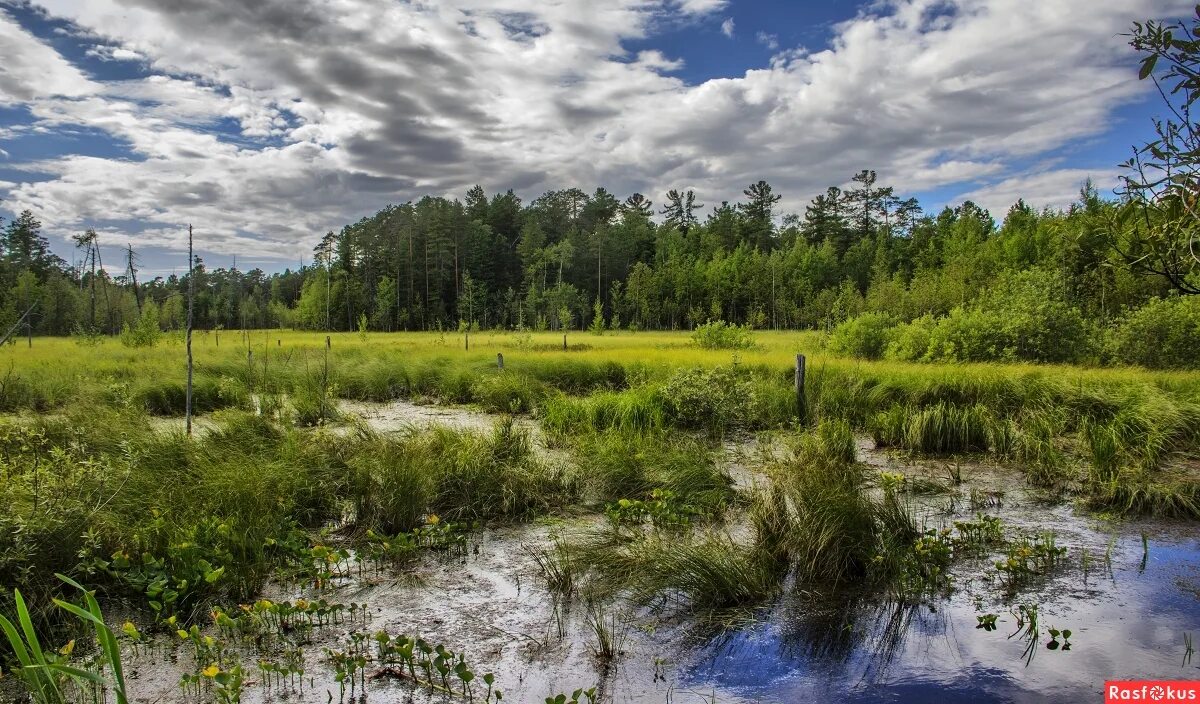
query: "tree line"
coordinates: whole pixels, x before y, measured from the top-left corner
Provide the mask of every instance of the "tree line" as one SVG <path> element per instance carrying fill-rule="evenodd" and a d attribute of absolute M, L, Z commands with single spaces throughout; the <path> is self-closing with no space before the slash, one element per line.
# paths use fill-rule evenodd
<path fill-rule="evenodd" d="M 778 193 L 764 180 L 746 187 L 742 201 L 706 207 L 693 191 L 668 191 L 659 205 L 636 192 L 621 201 L 602 187 L 589 194 L 575 187 L 546 193 L 526 203 L 511 191 L 489 196 L 477 185 L 459 199 L 429 197 L 384 209 L 319 239 L 311 265 L 278 273 L 195 266 L 198 328 L 289 327 L 318 330 L 426 330 L 462 327 L 548 329 L 688 329 L 711 319 L 763 328 L 828 328 L 864 312 L 886 312 L 903 319 L 944 315 L 984 294 L 1014 273 L 1033 268 L 1050 273 L 1045 294 L 1073 305 L 1093 319 L 1106 320 L 1158 297 L 1187 292 L 1168 277 L 1133 266 L 1113 238 L 1130 199 L 1104 198 L 1089 184 L 1081 190 L 1078 201 L 1065 210 L 1036 210 L 1018 200 L 999 221 L 970 201 L 929 214 L 866 169 L 853 176 L 850 188 L 830 187 L 808 204 L 803 215 L 777 215 Z M 0 322 L 14 322 L 34 300 L 41 301 L 31 322 L 36 333 L 65 334 L 84 329 L 114 334 L 149 311 L 163 329 L 180 328 L 185 318 L 188 275 L 138 281 L 132 250 L 123 273 L 99 260 L 99 238 L 93 230 L 77 236 L 74 265 L 52 252 L 35 216 L 27 210 L 7 224 L 0 239 L 0 289 L 5 292 Z"/>

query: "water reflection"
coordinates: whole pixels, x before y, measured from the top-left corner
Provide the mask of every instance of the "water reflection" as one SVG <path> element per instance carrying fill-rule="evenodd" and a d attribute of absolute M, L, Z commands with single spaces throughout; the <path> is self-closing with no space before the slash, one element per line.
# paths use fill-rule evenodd
<path fill-rule="evenodd" d="M 833 601 L 799 593 L 789 594 L 753 624 L 715 637 L 697 651 L 686 671 L 684 683 L 697 689 L 714 688 L 746 701 L 939 702 L 969 700 L 974 704 L 1098 700 L 1105 679 L 1133 678 L 1200 679 L 1200 667 L 1183 664 L 1183 633 L 1200 633 L 1200 545 L 1193 541 L 1151 542 L 1144 569 L 1141 539 L 1135 537 L 1113 550 L 1111 579 L 1090 578 L 1085 585 L 1081 570 L 1070 570 L 1007 603 L 980 583 L 979 566 L 960 576 L 960 590 L 948 598 L 923 605 L 894 603 L 864 594 Z M 1015 614 L 1022 603 L 1038 605 L 1039 627 L 1030 663 L 1022 657 L 1028 642 L 1020 636 Z M 1047 650 L 1051 627 L 1072 629 L 1071 650 Z M 978 614 L 999 613 L 998 631 L 976 629 Z M 1106 537 L 1098 533 L 1082 537 L 1102 544 Z"/>

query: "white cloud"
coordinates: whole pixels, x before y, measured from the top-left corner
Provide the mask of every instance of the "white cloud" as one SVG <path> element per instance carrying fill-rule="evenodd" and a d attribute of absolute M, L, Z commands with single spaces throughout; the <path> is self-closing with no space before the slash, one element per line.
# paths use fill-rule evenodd
<path fill-rule="evenodd" d="M 702 15 L 709 14 L 725 8 L 728 4 L 728 0 L 678 0 L 678 6 L 684 12 L 689 14 Z"/>
<path fill-rule="evenodd" d="M 722 33 L 727 37 L 731 38 L 734 36 L 735 26 L 734 18 L 730 17 L 723 21 L 720 28 Z"/>
<path fill-rule="evenodd" d="M 1103 167 L 1094 169 L 1059 169 L 1020 175 L 962 194 L 957 200 L 970 200 L 990 211 L 997 220 L 1003 217 L 1010 207 L 1020 199 L 1035 209 L 1050 208 L 1063 209 L 1079 200 L 1081 190 L 1089 178 L 1098 190 L 1111 190 L 1117 186 L 1119 173 L 1116 168 Z"/>
<path fill-rule="evenodd" d="M 89 94 L 96 86 L 52 48 L 25 32 L 13 18 L 0 7 L 0 105 L 21 103 L 40 98 L 55 96 L 76 96 Z"/>
<path fill-rule="evenodd" d="M 1011 163 L 1105 131 L 1113 110 L 1146 89 L 1134 76 L 1136 63 L 1119 34 L 1135 19 L 1187 11 L 1176 1 L 883 0 L 837 27 L 828 49 L 778 48 L 768 67 L 691 86 L 672 74 L 682 63 L 661 51 L 626 52 L 623 41 L 646 38 L 666 18 L 715 14 L 728 4 L 722 0 L 561 0 L 446 0 L 436 3 L 397 3 L 390 0 L 208 0 L 201 9 L 167 0 L 42 0 L 49 14 L 73 21 L 89 42 L 134 52 L 158 76 L 126 81 L 94 81 L 0 12 L 0 101 L 25 105 L 38 122 L 22 134 L 91 127 L 128 144 L 133 158 L 64 157 L 13 166 L 50 177 L 0 188 L 6 207 L 34 207 L 48 227 L 64 234 L 95 221 L 134 219 L 148 227 L 141 241 L 178 248 L 183 225 L 191 221 L 225 253 L 293 259 L 310 249 L 315 236 L 383 205 L 427 194 L 459 194 L 478 181 L 491 191 L 512 187 L 526 196 L 569 185 L 654 194 L 688 183 L 709 203 L 738 198 L 745 184 L 765 177 L 786 197 L 782 207 L 801 212 L 808 197 L 866 167 L 904 193 L 1012 174 Z M 1062 169 L 977 190 L 979 199 L 1004 200 L 1018 186 L 1052 199 L 1061 197 L 1072 171 Z M 240 125 L 239 140 L 222 139 L 212 127 L 222 120 Z"/>
<path fill-rule="evenodd" d="M 96 58 L 102 61 L 139 61 L 145 59 L 142 55 L 136 51 L 127 48 L 101 44 L 88 49 L 86 53 L 88 56 Z"/>
<path fill-rule="evenodd" d="M 766 33 L 768 32 L 760 31 L 756 33 L 756 41 L 764 46 L 771 51 L 777 51 L 780 47 L 779 41 L 777 35 Z"/>

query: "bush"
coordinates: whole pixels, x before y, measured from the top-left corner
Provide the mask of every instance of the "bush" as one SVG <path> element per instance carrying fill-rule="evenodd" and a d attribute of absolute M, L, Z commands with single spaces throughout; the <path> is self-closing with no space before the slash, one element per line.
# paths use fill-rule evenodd
<path fill-rule="evenodd" d="M 740 326 L 722 321 L 710 321 L 698 326 L 693 333 L 692 338 L 697 345 L 706 349 L 748 349 L 754 346 L 752 330 L 750 325 Z"/>
<path fill-rule="evenodd" d="M 1118 323 L 1110 335 L 1109 352 L 1114 361 L 1147 367 L 1167 369 L 1200 368 L 1200 295 L 1167 299 L 1154 299 L 1143 307 L 1129 312 Z"/>
<path fill-rule="evenodd" d="M 199 378 L 194 380 L 192 391 L 192 412 L 198 415 L 226 408 L 244 407 L 249 405 L 248 396 L 245 389 L 231 379 L 223 378 L 219 381 L 208 378 Z M 145 409 L 148 414 L 159 416 L 180 416 L 186 414 L 186 386 L 184 382 L 169 380 L 165 381 L 149 381 L 135 389 L 133 393 L 134 402 Z"/>
<path fill-rule="evenodd" d="M 669 490 L 687 504 L 715 511 L 730 499 L 730 480 L 714 465 L 712 453 L 701 441 L 683 435 L 643 434 L 607 432 L 582 436 L 575 441 L 574 449 L 580 460 L 580 479 L 589 500 L 600 502 L 616 501 L 623 498 L 644 499 L 655 489 Z"/>
<path fill-rule="evenodd" d="M 899 323 L 890 313 L 870 312 L 850 319 L 837 326 L 830 335 L 828 346 L 831 351 L 842 354 L 869 359 L 880 359 L 888 346 L 892 332 Z"/>
<path fill-rule="evenodd" d="M 926 314 L 904 325 L 900 325 L 890 330 L 890 340 L 885 351 L 885 356 L 889 359 L 908 361 L 924 361 L 931 348 L 932 339 L 939 321 L 930 314 Z"/>
<path fill-rule="evenodd" d="M 667 381 L 662 390 L 662 396 L 666 399 L 667 415 L 674 427 L 704 429 L 717 436 L 727 430 L 741 425 L 746 421 L 751 407 L 750 386 L 746 381 L 727 368 L 718 367 L 711 369 L 694 368 L 678 371 Z"/>
<path fill-rule="evenodd" d="M 1053 272 L 1041 269 L 1002 276 L 998 283 L 974 305 L 956 307 L 945 317 L 938 319 L 926 316 L 891 331 L 885 354 L 890 358 L 903 360 L 967 362 L 1023 360 L 1045 362 L 1073 362 L 1092 357 L 1097 349 L 1094 332 L 1080 311 L 1066 302 L 1061 283 Z"/>
<path fill-rule="evenodd" d="M 143 308 L 142 312 L 135 326 L 130 326 L 127 322 L 123 325 L 120 337 L 122 344 L 128 347 L 152 347 L 158 342 L 162 335 L 159 325 L 157 308 L 148 302 Z"/>

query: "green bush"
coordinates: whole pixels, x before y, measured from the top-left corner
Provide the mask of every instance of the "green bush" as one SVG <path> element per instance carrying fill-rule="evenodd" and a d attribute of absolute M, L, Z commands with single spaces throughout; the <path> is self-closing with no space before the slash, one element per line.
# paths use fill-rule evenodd
<path fill-rule="evenodd" d="M 672 426 L 681 428 L 704 429 L 715 435 L 744 424 L 751 408 L 750 387 L 748 381 L 728 368 L 718 367 L 711 369 L 694 368 L 682 370 L 671 376 L 663 387 L 661 393 L 666 402 L 667 415 Z"/>
<path fill-rule="evenodd" d="M 123 325 L 120 337 L 122 344 L 128 347 L 153 347 L 160 339 L 162 335 L 159 325 L 157 307 L 149 303 L 143 309 L 136 325 L 130 326 L 128 322 Z"/>
<path fill-rule="evenodd" d="M 1094 357 L 1097 350 L 1095 331 L 1079 309 L 1067 303 L 1058 275 L 1046 270 L 1032 270 L 1003 275 L 995 286 L 973 305 L 956 307 L 945 317 L 938 319 L 926 316 L 891 331 L 885 352 L 889 358 L 901 360 L 967 362 L 1023 360 L 1045 362 L 1074 362 Z"/>
<path fill-rule="evenodd" d="M 691 339 L 699 346 L 706 349 L 748 349 L 754 346 L 752 330 L 750 325 L 739 326 L 722 321 L 710 321 L 696 327 Z"/>
<path fill-rule="evenodd" d="M 926 314 L 906 324 L 897 326 L 890 331 L 890 339 L 885 351 L 885 357 L 896 360 L 909 361 L 925 361 L 927 355 L 930 351 L 934 333 L 938 325 L 938 320 L 932 315 Z"/>
<path fill-rule="evenodd" d="M 1114 361 L 1150 368 L 1200 369 L 1200 295 L 1165 299 L 1154 299 L 1143 307 L 1129 312 L 1117 323 L 1109 338 L 1109 352 Z"/>
<path fill-rule="evenodd" d="M 248 396 L 244 387 L 229 379 L 215 380 L 207 377 L 194 380 L 192 391 L 192 409 L 194 414 L 202 414 L 226 408 L 244 407 L 248 405 Z M 186 383 L 172 380 L 170 381 L 150 381 L 134 390 L 133 395 L 134 401 L 152 415 L 161 416 L 177 416 L 184 415 L 186 411 Z"/>
<path fill-rule="evenodd" d="M 841 354 L 869 359 L 878 359 L 883 356 L 898 321 L 890 314 L 872 311 L 850 319 L 837 326 L 830 335 L 828 346 L 831 351 Z"/>

